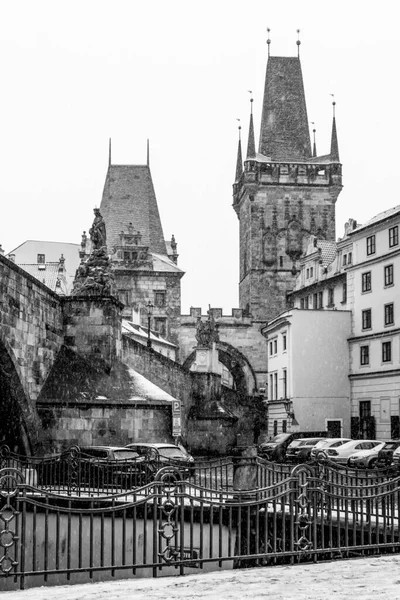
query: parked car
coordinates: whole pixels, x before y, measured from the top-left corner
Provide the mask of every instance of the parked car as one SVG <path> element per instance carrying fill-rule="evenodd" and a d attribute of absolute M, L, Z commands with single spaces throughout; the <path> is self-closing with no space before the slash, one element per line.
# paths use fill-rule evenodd
<path fill-rule="evenodd" d="M 371 448 L 360 450 L 350 455 L 347 461 L 348 466 L 352 468 L 375 468 L 378 457 L 378 453 L 384 446 L 384 442 Z"/>
<path fill-rule="evenodd" d="M 194 464 L 194 459 L 186 450 L 182 445 L 177 445 L 166 443 L 131 443 L 125 447 L 137 452 L 139 456 L 143 458 L 152 469 L 154 474 L 161 468 L 167 466 L 175 467 L 183 477 L 193 476 L 195 471 Z"/>
<path fill-rule="evenodd" d="M 321 448 L 318 452 L 317 457 L 319 458 L 324 457 L 336 463 L 346 465 L 350 455 L 360 450 L 366 450 L 371 449 L 382 443 L 380 440 L 351 440 L 336 447 Z"/>
<path fill-rule="evenodd" d="M 135 450 L 124 447 L 104 446 L 80 446 L 80 473 L 81 483 L 89 483 L 98 487 L 107 486 L 113 486 L 125 489 L 129 489 L 143 485 L 152 480 L 152 470 L 148 468 L 145 459 L 138 454 Z"/>
<path fill-rule="evenodd" d="M 400 446 L 394 450 L 393 453 L 393 457 L 392 461 L 391 466 L 395 467 L 396 469 L 400 469 Z"/>
<path fill-rule="evenodd" d="M 311 436 L 318 437 L 322 437 L 326 436 L 326 432 L 291 432 L 289 433 L 283 433 L 276 435 L 273 439 L 263 443 L 258 446 L 258 453 L 261 457 L 271 461 L 283 461 L 285 458 L 287 449 L 290 443 L 297 439 L 303 439 L 308 438 Z"/>
<path fill-rule="evenodd" d="M 327 438 L 320 441 L 311 449 L 310 458 L 314 460 L 321 457 L 324 458 L 327 456 L 324 454 L 318 456 L 319 452 L 326 450 L 329 448 L 336 448 L 352 440 L 349 438 Z"/>
<path fill-rule="evenodd" d="M 324 438 L 318 438 L 312 437 L 310 438 L 302 438 L 292 441 L 289 445 L 286 452 L 286 458 L 289 462 L 293 462 L 300 463 L 309 461 L 311 456 L 311 452 L 315 445 L 323 441 L 325 441 Z"/>
<path fill-rule="evenodd" d="M 400 446 L 400 439 L 396 440 L 390 440 L 386 441 L 384 447 L 379 451 L 375 467 L 384 468 L 390 467 L 393 461 L 393 457 L 394 453 Z"/>

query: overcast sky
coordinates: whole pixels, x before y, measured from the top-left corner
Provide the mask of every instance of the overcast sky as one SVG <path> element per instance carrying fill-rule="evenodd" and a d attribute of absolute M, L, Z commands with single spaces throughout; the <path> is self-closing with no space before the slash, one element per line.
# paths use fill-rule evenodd
<path fill-rule="evenodd" d="M 108 161 L 108 140 L 111 136 L 113 164 L 144 164 L 146 160 L 146 138 L 150 138 L 151 169 L 166 239 L 174 233 L 178 243 L 179 265 L 186 273 L 182 281 L 182 311 L 187 314 L 190 306 L 223 307 L 225 314 L 238 305 L 238 221 L 231 205 L 237 146 L 237 118 L 241 118 L 246 148 L 249 113 L 249 90 L 253 90 L 256 139 L 257 146 L 267 56 L 266 27 L 271 27 L 271 56 L 296 56 L 297 29 L 301 29 L 301 57 L 309 120 L 316 122 L 318 154 L 329 153 L 332 114 L 331 93 L 335 94 L 338 133 L 344 188 L 337 202 L 336 234 L 342 236 L 344 223 L 350 216 L 362 222 L 383 210 L 399 203 L 399 28 L 395 0 L 318 2 L 310 1 L 164 0 L 82 0 L 76 1 L 0 0 L 1 118 L 0 242 L 7 253 L 28 238 L 79 243 L 82 231 L 92 225 L 93 207 L 100 204 Z"/>

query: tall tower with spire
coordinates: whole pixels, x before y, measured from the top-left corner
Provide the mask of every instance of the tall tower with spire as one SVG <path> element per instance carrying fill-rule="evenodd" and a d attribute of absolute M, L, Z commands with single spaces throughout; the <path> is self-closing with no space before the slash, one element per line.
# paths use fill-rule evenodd
<path fill-rule="evenodd" d="M 335 204 L 342 187 L 342 166 L 340 162 L 335 115 L 333 114 L 331 149 L 328 155 L 317 156 L 315 140 L 311 148 L 310 135 L 300 57 L 271 57 L 268 53 L 258 152 L 256 152 L 252 109 L 250 118 L 247 155 L 243 166 L 241 155 L 241 143 L 239 142 L 235 181 L 233 187 L 233 206 L 240 221 L 240 260 L 239 305 L 249 313 L 255 320 L 268 321 L 286 308 L 286 296 L 293 288 L 301 256 L 308 236 L 312 234 L 326 240 L 335 240 Z"/>

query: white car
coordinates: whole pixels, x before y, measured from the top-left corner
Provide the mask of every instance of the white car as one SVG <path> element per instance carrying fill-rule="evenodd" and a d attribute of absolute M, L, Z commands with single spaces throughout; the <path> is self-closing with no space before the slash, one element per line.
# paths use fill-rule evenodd
<path fill-rule="evenodd" d="M 385 443 L 383 442 L 368 449 L 360 450 L 350 455 L 347 462 L 348 466 L 354 468 L 375 468 L 376 463 L 378 459 L 378 454 L 380 450 L 384 447 Z"/>
<path fill-rule="evenodd" d="M 322 440 L 321 440 L 312 448 L 311 453 L 311 459 L 314 460 L 319 457 L 319 452 L 326 450 L 329 448 L 336 448 L 352 440 L 349 438 L 327 438 Z M 326 458 L 326 454 L 322 454 L 321 457 Z"/>
<path fill-rule="evenodd" d="M 333 447 L 323 448 L 319 451 L 318 456 L 327 458 L 333 462 L 346 465 L 350 455 L 360 450 L 369 450 L 383 443 L 379 440 L 351 440 L 345 443 L 344 443 L 337 447 Z"/>

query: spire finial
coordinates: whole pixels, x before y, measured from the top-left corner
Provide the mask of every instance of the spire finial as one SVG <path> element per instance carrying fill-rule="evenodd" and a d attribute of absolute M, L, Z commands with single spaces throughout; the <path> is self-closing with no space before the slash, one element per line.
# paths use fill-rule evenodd
<path fill-rule="evenodd" d="M 316 128 L 314 127 L 312 131 L 313 131 L 313 157 L 315 157 L 317 156 L 316 145 Z M 311 124 L 315 126 L 315 122 L 311 122 Z"/>
<path fill-rule="evenodd" d="M 242 151 L 241 146 L 241 129 L 240 118 L 235 119 L 239 122 L 238 129 L 239 135 L 238 144 L 237 159 L 236 170 L 235 179 L 235 183 L 237 183 L 240 179 L 243 173 Z"/>
<path fill-rule="evenodd" d="M 298 48 L 298 57 L 300 57 L 300 47 L 301 43 L 300 38 L 300 29 L 297 29 L 298 39 L 296 43 Z"/>
<path fill-rule="evenodd" d="M 252 94 L 254 93 L 250 90 L 248 90 L 248 91 L 251 96 L 250 100 L 251 106 L 251 116 L 253 113 L 253 99 Z"/>
<path fill-rule="evenodd" d="M 239 134 L 239 141 L 241 141 L 241 119 L 239 118 L 235 119 L 239 122 L 238 128 Z"/>
<path fill-rule="evenodd" d="M 247 159 L 251 158 L 255 158 L 256 154 L 255 145 L 254 126 L 253 121 L 253 97 L 251 96 L 250 100 L 251 106 L 250 120 L 249 127 L 248 141 L 247 152 Z M 248 92 L 252 95 L 252 91 L 248 89 Z"/>
<path fill-rule="evenodd" d="M 111 138 L 109 138 L 109 166 L 111 166 Z"/>
<path fill-rule="evenodd" d="M 270 28 L 267 28 L 267 33 L 268 37 L 267 41 L 268 49 L 268 57 L 270 57 L 270 48 L 271 40 L 269 36 L 270 32 Z"/>
<path fill-rule="evenodd" d="M 333 116 L 335 119 L 335 104 L 336 106 L 335 98 L 335 94 L 332 93 L 330 94 L 333 98 L 332 104 L 333 108 Z"/>
<path fill-rule="evenodd" d="M 149 139 L 147 139 L 147 165 L 149 168 L 150 164 L 149 142 Z"/>

